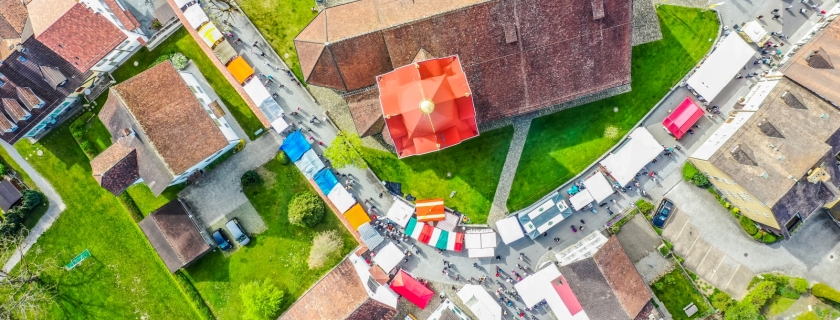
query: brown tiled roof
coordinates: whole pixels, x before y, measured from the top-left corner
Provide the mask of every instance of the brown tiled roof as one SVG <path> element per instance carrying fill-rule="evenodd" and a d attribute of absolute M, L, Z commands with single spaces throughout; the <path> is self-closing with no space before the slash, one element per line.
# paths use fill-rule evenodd
<path fill-rule="evenodd" d="M 0 14 L 0 39 L 20 39 L 20 33 L 16 31 L 12 25 Z"/>
<path fill-rule="evenodd" d="M 21 34 L 26 24 L 27 19 L 29 19 L 29 14 L 25 5 L 19 0 L 0 0 L 0 14 L 13 28 L 17 34 Z"/>
<path fill-rule="evenodd" d="M 123 139 L 118 139 L 116 143 L 114 143 L 91 160 L 90 164 L 94 177 L 98 177 L 103 175 L 115 165 L 135 150 L 134 148 L 128 146 L 127 140 Z"/>
<path fill-rule="evenodd" d="M 93 173 L 94 177 L 103 188 L 115 195 L 119 195 L 140 178 L 138 158 L 136 149 L 124 146 L 120 143 L 115 143 L 100 154 L 91 161 L 91 165 L 94 169 Z"/>
<path fill-rule="evenodd" d="M 228 141 L 188 87 L 176 69 L 168 61 L 157 65 L 117 85 L 112 88 L 131 113 L 159 155 L 175 175 L 182 173 L 228 145 Z"/>
<path fill-rule="evenodd" d="M 17 97 L 23 105 L 30 109 L 30 110 L 39 106 L 43 101 L 33 92 L 31 88 L 27 87 L 17 87 L 16 90 Z"/>
<path fill-rule="evenodd" d="M 0 129 L 4 132 L 10 132 L 17 128 L 17 126 L 4 114 L 0 113 Z"/>
<path fill-rule="evenodd" d="M 349 92 L 374 85 L 376 76 L 410 63 L 423 50 L 433 56 L 459 55 L 472 90 L 479 124 L 533 111 L 625 84 L 630 83 L 631 2 L 619 0 L 588 1 L 566 0 L 457 1 L 437 0 L 400 1 L 362 0 L 324 10 L 296 37 L 295 43 L 307 83 Z M 353 113 L 354 119 L 366 126 L 372 117 L 380 117 L 372 112 L 368 114 Z M 604 17 L 596 20 L 592 4 L 603 4 Z M 324 44 L 323 50 L 313 44 Z"/>
<path fill-rule="evenodd" d="M 2 101 L 3 107 L 7 115 L 9 115 L 10 119 L 16 122 L 20 121 L 25 119 L 31 115 L 27 110 L 23 108 L 17 100 L 8 98 L 3 98 Z"/>
<path fill-rule="evenodd" d="M 395 309 L 370 299 L 350 259 L 345 259 L 311 288 L 280 317 L 281 320 L 287 320 L 310 319 L 314 320 L 357 319 L 373 320 L 380 319 L 391 319 L 396 313 Z"/>
<path fill-rule="evenodd" d="M 179 199 L 175 199 L 155 211 L 151 215 L 161 230 L 167 241 L 177 254 L 183 263 L 187 264 L 199 257 L 212 248 L 203 238 L 194 222 L 190 219 L 188 211 Z"/>
<path fill-rule="evenodd" d="M 601 271 L 592 257 L 559 267 L 559 269 L 566 283 L 570 286 L 578 301 L 581 305 L 590 319 L 600 319 L 621 320 L 628 319 L 627 314 L 618 299 L 616 294 L 612 289 Z"/>
<path fill-rule="evenodd" d="M 834 68 L 831 61 L 840 59 L 840 20 L 836 20 L 801 47 L 797 52 L 780 70 L 785 76 L 834 103 L 840 105 L 840 89 L 835 85 L 840 82 L 840 69 Z M 814 61 L 815 66 L 811 65 L 812 60 L 826 60 L 826 64 Z M 817 58 L 811 57 L 816 54 Z"/>
<path fill-rule="evenodd" d="M 627 318 L 635 318 L 639 313 L 652 298 L 647 286 L 624 251 L 616 236 L 612 236 L 594 255 L 594 260 L 603 274 L 604 277 L 627 314 Z"/>
<path fill-rule="evenodd" d="M 104 0 L 105 3 L 111 10 L 120 22 L 129 30 L 133 30 L 139 28 L 140 24 L 131 12 L 127 10 L 123 11 L 119 5 L 117 4 L 116 0 Z"/>
<path fill-rule="evenodd" d="M 346 97 L 346 101 L 355 124 L 358 133 L 363 137 L 382 131 L 385 122 L 382 115 L 382 110 L 379 101 L 379 91 L 376 87 L 358 94 L 351 95 Z"/>
<path fill-rule="evenodd" d="M 27 8 L 31 22 L 34 34 L 37 37 L 57 21 L 72 7 L 77 4 L 77 0 L 32 0 L 27 3 Z"/>
<path fill-rule="evenodd" d="M 127 36 L 103 16 L 90 10 L 83 3 L 77 3 L 60 18 L 36 38 L 71 63 L 78 69 L 82 71 L 88 70 L 120 44 Z"/>

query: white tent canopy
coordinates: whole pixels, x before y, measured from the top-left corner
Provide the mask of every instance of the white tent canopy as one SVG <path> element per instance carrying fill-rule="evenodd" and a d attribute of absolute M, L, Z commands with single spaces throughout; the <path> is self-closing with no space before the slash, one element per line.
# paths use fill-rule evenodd
<path fill-rule="evenodd" d="M 576 210 L 580 210 L 585 206 L 593 202 L 594 200 L 590 193 L 586 190 L 582 190 L 570 198 L 571 206 Z"/>
<path fill-rule="evenodd" d="M 495 255 L 495 248 L 482 248 L 478 249 L 468 249 L 468 257 L 471 258 L 477 258 L 494 257 Z"/>
<path fill-rule="evenodd" d="M 199 5 L 194 5 L 189 7 L 184 11 L 184 15 L 186 19 L 189 24 L 193 29 L 197 29 L 203 24 L 209 21 L 208 17 Z"/>
<path fill-rule="evenodd" d="M 403 201 L 396 197 L 394 197 L 393 205 L 392 205 L 387 214 L 386 217 L 404 228 L 414 213 L 415 209 L 409 204 Z"/>
<path fill-rule="evenodd" d="M 740 72 L 746 63 L 753 59 L 756 51 L 739 36 L 730 34 L 717 46 L 713 52 L 687 81 L 688 85 L 707 101 L 712 101 L 723 88 Z"/>
<path fill-rule="evenodd" d="M 295 164 L 307 179 L 312 179 L 315 175 L 318 172 L 325 167 L 324 163 L 320 160 L 314 150 L 310 149 L 311 150 L 306 151 L 302 156 Z"/>
<path fill-rule="evenodd" d="M 604 176 L 602 172 L 596 169 L 596 172 L 590 177 L 584 180 L 584 186 L 586 186 L 586 191 L 588 191 L 592 197 L 596 202 L 600 202 L 604 200 L 614 193 L 611 185 Z"/>
<path fill-rule="evenodd" d="M 382 268 L 385 272 L 390 273 L 405 257 L 404 253 L 394 243 L 389 241 L 388 243 L 380 252 L 376 253 L 373 259 L 373 262 Z"/>
<path fill-rule="evenodd" d="M 343 213 L 350 209 L 356 202 L 352 195 L 344 189 L 344 186 L 339 182 L 330 192 L 328 195 L 328 198 L 339 211 Z"/>
<path fill-rule="evenodd" d="M 289 127 L 289 126 L 286 122 L 282 117 L 278 117 L 280 118 L 277 118 L 271 122 L 271 126 L 275 131 L 279 133 Z"/>
<path fill-rule="evenodd" d="M 498 320 L 502 319 L 502 308 L 490 294 L 481 286 L 468 284 L 463 286 L 463 288 L 457 292 L 457 295 L 479 320 Z"/>
<path fill-rule="evenodd" d="M 748 22 L 741 28 L 740 33 L 745 35 L 749 41 L 761 45 L 762 40 L 767 36 L 768 32 L 762 27 L 760 23 L 755 20 L 751 20 L 753 21 Z"/>
<path fill-rule="evenodd" d="M 244 84 L 243 88 L 248 96 L 255 102 L 261 102 L 267 99 L 272 99 L 270 92 L 257 80 L 251 79 L 253 80 Z"/>
<path fill-rule="evenodd" d="M 509 244 L 524 237 L 525 235 L 523 231 L 519 221 L 516 215 L 513 215 L 507 218 L 496 221 L 496 227 L 502 240 L 505 244 Z"/>
<path fill-rule="evenodd" d="M 602 160 L 600 164 L 613 179 L 621 186 L 625 186 L 635 178 L 636 174 L 655 158 L 664 150 L 661 144 L 643 127 L 638 127 L 630 135 L 628 139 L 619 149 Z"/>

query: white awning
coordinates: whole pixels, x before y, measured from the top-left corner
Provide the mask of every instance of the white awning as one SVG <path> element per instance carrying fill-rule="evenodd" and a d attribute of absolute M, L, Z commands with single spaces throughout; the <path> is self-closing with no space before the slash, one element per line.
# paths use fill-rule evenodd
<path fill-rule="evenodd" d="M 373 262 L 382 268 L 386 273 L 390 273 L 405 257 L 404 253 L 394 243 L 389 241 L 388 244 L 373 257 Z"/>
<path fill-rule="evenodd" d="M 599 203 L 609 197 L 614 192 L 608 180 L 604 177 L 602 171 L 597 170 L 592 176 L 588 178 L 584 181 L 585 191 L 588 191 L 594 200 Z"/>
<path fill-rule="evenodd" d="M 350 209 L 356 202 L 352 195 L 344 189 L 344 186 L 339 182 L 330 192 L 328 195 L 328 198 L 339 211 L 343 213 Z"/>
<path fill-rule="evenodd" d="M 248 96 L 256 103 L 261 102 L 267 99 L 272 99 L 270 92 L 262 85 L 258 79 L 253 79 L 242 86 Z"/>
<path fill-rule="evenodd" d="M 515 241 L 524 237 L 524 233 L 521 226 L 517 216 L 513 215 L 507 218 L 496 221 L 496 228 L 505 244 L 509 244 Z"/>
<path fill-rule="evenodd" d="M 643 127 L 639 127 L 632 132 L 625 143 L 599 163 L 606 170 L 608 174 L 622 186 L 626 186 L 636 175 L 641 170 L 664 150 L 663 146 Z"/>
<path fill-rule="evenodd" d="M 593 202 L 594 200 L 590 193 L 586 190 L 582 190 L 570 198 L 571 205 L 574 210 L 579 210 L 585 206 Z"/>
<path fill-rule="evenodd" d="M 482 286 L 469 284 L 463 286 L 463 288 L 456 293 L 462 301 L 472 312 L 479 320 L 498 320 L 502 319 L 502 309 L 495 298 L 490 295 Z"/>
<path fill-rule="evenodd" d="M 468 257 L 471 258 L 495 257 L 495 248 L 481 248 L 477 249 L 468 249 Z"/>
<path fill-rule="evenodd" d="M 320 160 L 314 150 L 310 149 L 311 150 L 306 151 L 299 160 L 294 163 L 307 179 L 312 179 L 315 175 L 318 172 L 325 167 L 324 163 Z"/>
<path fill-rule="evenodd" d="M 202 26 L 198 31 L 199 35 L 206 44 L 210 47 L 214 47 L 217 41 L 224 38 L 224 36 L 212 22 L 209 22 Z"/>
<path fill-rule="evenodd" d="M 278 117 L 280 118 L 277 118 L 271 122 L 271 126 L 275 131 L 279 133 L 289 127 L 289 126 L 286 122 L 282 117 Z"/>
<path fill-rule="evenodd" d="M 184 11 L 184 15 L 188 23 L 193 29 L 197 29 L 205 23 L 209 22 L 209 18 L 201 8 L 199 5 L 194 5 L 189 7 Z"/>
<path fill-rule="evenodd" d="M 396 197 L 394 197 L 393 205 L 392 205 L 387 214 L 386 217 L 404 228 L 414 213 L 415 209 L 409 204 L 408 204 Z"/>
<path fill-rule="evenodd" d="M 712 101 L 726 85 L 730 83 L 739 72 L 742 72 L 743 66 L 755 56 L 756 51 L 739 36 L 730 34 L 721 42 L 691 77 L 687 80 L 687 84 L 692 88 L 707 101 Z"/>

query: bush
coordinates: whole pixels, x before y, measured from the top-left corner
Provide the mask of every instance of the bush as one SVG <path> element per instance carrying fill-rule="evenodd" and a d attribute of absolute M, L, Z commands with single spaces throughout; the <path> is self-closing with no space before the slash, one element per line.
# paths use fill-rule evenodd
<path fill-rule="evenodd" d="M 705 187 L 709 184 L 709 181 L 707 177 L 703 173 L 699 172 L 695 173 L 691 180 L 694 185 L 698 187 L 704 188 Z"/>
<path fill-rule="evenodd" d="M 819 318 L 815 312 L 810 311 L 797 316 L 796 320 L 819 320 Z"/>
<path fill-rule="evenodd" d="M 647 201 L 643 199 L 638 199 L 635 204 L 640 211 L 641 212 L 646 215 L 651 214 L 655 208 L 654 205 Z"/>
<path fill-rule="evenodd" d="M 289 204 L 288 211 L 288 217 L 291 224 L 300 226 L 313 227 L 319 223 L 323 219 L 325 209 L 322 200 L 314 193 L 307 191 L 295 195 Z"/>
<path fill-rule="evenodd" d="M 97 153 L 96 149 L 95 149 L 90 141 L 84 140 L 85 141 L 81 141 L 80 146 L 84 153 L 90 157 L 95 157 Z"/>
<path fill-rule="evenodd" d="M 729 306 L 725 315 L 725 320 L 751 320 L 760 319 L 759 310 L 756 306 L 745 299 L 742 301 Z"/>
<path fill-rule="evenodd" d="M 241 286 L 239 292 L 243 302 L 243 306 L 245 310 L 245 318 L 254 319 L 267 319 L 274 318 L 279 310 L 284 296 L 284 292 L 280 290 L 267 279 L 262 282 L 254 281 Z"/>
<path fill-rule="evenodd" d="M 235 147 L 234 145 L 234 152 L 239 152 L 244 149 L 245 145 L 245 143 L 244 139 L 239 139 L 239 141 Z"/>
<path fill-rule="evenodd" d="M 735 216 L 739 216 L 741 211 L 740 210 L 739 208 L 735 207 L 730 210 L 732 214 L 737 215 Z"/>
<path fill-rule="evenodd" d="M 27 213 L 32 210 L 36 207 L 44 203 L 45 196 L 41 192 L 33 190 L 22 190 L 22 197 L 21 204 L 19 210 L 23 211 Z"/>
<path fill-rule="evenodd" d="M 667 256 L 670 252 L 670 251 L 667 247 L 663 246 L 659 248 L 659 252 L 660 252 L 662 256 Z"/>
<path fill-rule="evenodd" d="M 741 216 L 739 219 L 739 222 L 743 229 L 750 235 L 754 235 L 758 233 L 758 229 L 753 221 L 751 220 L 745 216 Z"/>
<path fill-rule="evenodd" d="M 258 183 L 261 181 L 261 178 L 257 172 L 253 170 L 247 170 L 241 177 L 241 184 L 243 187 L 247 187 Z"/>
<path fill-rule="evenodd" d="M 150 68 L 157 65 L 158 64 L 167 60 L 173 55 L 169 54 L 162 54 L 164 55 L 160 55 L 157 59 L 153 61 L 149 67 Z"/>
<path fill-rule="evenodd" d="M 290 159 L 289 158 L 285 152 L 281 150 L 278 154 L 277 157 L 278 161 L 283 165 L 286 165 L 290 163 Z"/>
<path fill-rule="evenodd" d="M 715 289 L 714 293 L 711 295 L 710 300 L 711 303 L 714 308 L 726 314 L 727 309 L 731 306 L 737 303 L 731 296 L 724 292 L 717 289 Z"/>
<path fill-rule="evenodd" d="M 7 168 L 5 164 L 1 163 L 0 164 L 0 176 L 2 176 L 6 174 L 7 172 Z"/>
<path fill-rule="evenodd" d="M 806 292 L 807 292 L 808 288 L 809 285 L 807 280 L 803 278 L 792 278 L 790 281 L 792 287 L 797 293 L 802 294 Z"/>
<path fill-rule="evenodd" d="M 343 245 L 343 240 L 340 235 L 336 230 L 322 232 L 317 234 L 314 239 L 307 263 L 310 269 L 316 269 L 324 266 L 331 255 L 339 250 Z"/>
<path fill-rule="evenodd" d="M 768 244 L 773 243 L 777 241 L 778 237 L 771 233 L 764 233 L 764 235 L 762 237 L 761 241 Z"/>
<path fill-rule="evenodd" d="M 764 306 L 768 300 L 776 294 L 777 284 L 773 281 L 762 281 L 752 288 L 746 296 L 743 301 L 749 301 L 758 308 L 760 308 Z"/>
<path fill-rule="evenodd" d="M 163 27 L 163 26 L 159 19 L 156 18 L 152 20 L 151 27 L 154 30 L 158 30 Z"/>
<path fill-rule="evenodd" d="M 821 283 L 817 283 L 811 288 L 811 292 L 814 296 L 836 303 L 840 303 L 840 292 L 829 286 Z"/>
<path fill-rule="evenodd" d="M 699 171 L 691 162 L 686 162 L 683 167 L 682 170 L 682 175 L 685 181 L 687 181 L 692 182 L 693 178 Z"/>
<path fill-rule="evenodd" d="M 752 238 L 757 241 L 761 241 L 763 236 L 762 232 L 757 232 L 756 234 L 752 235 Z"/>
<path fill-rule="evenodd" d="M 177 70 L 184 70 L 187 66 L 189 59 L 181 53 L 175 53 L 169 59 L 173 65 Z"/>

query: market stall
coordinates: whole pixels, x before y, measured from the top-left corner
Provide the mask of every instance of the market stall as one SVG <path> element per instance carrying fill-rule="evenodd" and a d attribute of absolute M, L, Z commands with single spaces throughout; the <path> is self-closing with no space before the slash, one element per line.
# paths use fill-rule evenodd
<path fill-rule="evenodd" d="M 287 156 L 291 161 L 295 162 L 299 160 L 303 155 L 307 151 L 311 149 L 311 146 L 301 132 L 298 130 L 290 134 L 284 139 L 283 143 L 280 148 Z"/>
<path fill-rule="evenodd" d="M 194 30 L 198 30 L 200 27 L 209 22 L 209 18 L 202 9 L 199 5 L 194 5 L 187 8 L 183 13 L 187 21 L 188 25 L 194 29 Z"/>
<path fill-rule="evenodd" d="M 222 41 L 212 49 L 214 54 L 222 63 L 222 64 L 226 65 L 239 55 L 238 54 L 231 44 L 227 41 Z"/>
<path fill-rule="evenodd" d="M 325 168 L 324 164 L 317 155 L 314 150 L 310 149 L 303 154 L 299 160 L 294 162 L 295 165 L 307 179 L 311 179 L 320 171 Z"/>
<path fill-rule="evenodd" d="M 625 186 L 629 184 L 644 167 L 664 151 L 663 146 L 643 127 L 639 127 L 634 130 L 627 139 L 619 147 L 600 162 L 600 166 L 603 172 L 607 173 L 619 186 Z"/>
<path fill-rule="evenodd" d="M 357 203 L 345 212 L 344 216 L 353 228 L 357 230 L 361 226 L 365 224 L 369 224 L 371 222 L 370 218 L 364 209 L 361 205 Z"/>
<path fill-rule="evenodd" d="M 333 173 L 329 168 L 324 168 L 315 174 L 313 178 L 316 184 L 323 193 L 327 194 L 331 192 L 335 186 L 339 184 L 337 179 Z"/>
<path fill-rule="evenodd" d="M 509 244 L 524 237 L 525 233 L 523 231 L 517 216 L 510 216 L 496 222 L 496 227 L 502 240 L 505 244 Z"/>
<path fill-rule="evenodd" d="M 682 103 L 670 114 L 664 119 L 662 123 L 665 129 L 679 141 L 704 114 L 704 110 L 693 101 L 690 97 L 686 97 Z"/>
<path fill-rule="evenodd" d="M 241 85 L 248 81 L 254 74 L 254 69 L 246 62 L 242 56 L 238 56 L 227 65 L 227 69 L 231 74 Z M 257 85 L 261 86 L 264 92 L 260 92 L 260 96 L 253 97 L 250 93 L 249 94 L 254 102 L 260 101 L 260 102 L 271 98 L 270 94 L 268 94 L 268 90 L 258 81 L 251 81 L 253 88 L 255 94 L 257 89 L 258 91 Z M 256 84 L 252 83 L 256 82 Z"/>
<path fill-rule="evenodd" d="M 212 48 L 216 46 L 216 44 L 223 40 L 224 40 L 224 36 L 212 22 L 207 22 L 198 29 L 198 33 L 201 38 L 208 46 Z"/>
<path fill-rule="evenodd" d="M 343 213 L 350 209 L 353 205 L 357 203 L 354 197 L 350 193 L 345 190 L 344 186 L 339 183 L 334 186 L 327 196 L 331 203 L 342 213 Z"/>
<path fill-rule="evenodd" d="M 489 294 L 485 288 L 479 285 L 466 284 L 456 293 L 461 300 L 479 320 L 501 320 L 503 315 L 502 313 L 502 309 L 495 298 Z"/>
<path fill-rule="evenodd" d="M 754 58 L 756 51 L 739 36 L 730 34 L 720 41 L 713 51 L 688 79 L 687 84 L 701 97 L 706 101 L 712 101 L 723 89 L 726 85 L 730 83 L 749 61 Z"/>
<path fill-rule="evenodd" d="M 491 229 L 472 229 L 466 231 L 464 245 L 468 251 L 468 255 L 470 258 L 491 257 L 495 257 L 495 249 L 498 243 L 497 235 L 496 232 Z"/>
<path fill-rule="evenodd" d="M 423 222 L 436 221 L 445 220 L 445 213 L 444 202 L 443 198 L 436 198 L 438 199 L 418 200 L 415 203 L 415 208 L 417 216 L 417 220 Z"/>
<path fill-rule="evenodd" d="M 389 241 L 386 246 L 381 249 L 372 259 L 375 264 L 382 268 L 385 272 L 390 273 L 405 257 L 405 255 L 400 248 L 395 245 L 394 243 Z"/>
<path fill-rule="evenodd" d="M 357 230 L 363 243 L 369 250 L 373 250 L 381 244 L 385 240 L 382 236 L 371 223 L 364 223 L 359 226 Z M 380 268 L 376 267 L 377 269 L 382 270 Z M 385 278 L 387 281 L 387 276 Z M 373 272 L 370 273 L 373 275 Z M 370 270 L 373 271 L 373 269 Z"/>
<path fill-rule="evenodd" d="M 393 203 L 391 207 L 387 213 L 386 217 L 395 223 L 403 227 L 406 227 L 406 225 L 411 218 L 414 213 L 414 208 L 409 204 L 403 201 L 399 197 L 394 197 Z"/>
<path fill-rule="evenodd" d="M 539 203 L 534 205 L 529 209 L 518 214 L 519 221 L 526 233 L 532 239 L 534 239 L 547 230 L 556 225 L 561 221 L 572 214 L 572 210 L 559 192 L 555 192 L 552 196 Z"/>
<path fill-rule="evenodd" d="M 412 276 L 403 270 L 400 270 L 391 283 L 390 286 L 392 290 L 420 308 L 420 309 L 424 309 L 428 303 L 434 296 L 434 292 L 421 283 Z"/>
<path fill-rule="evenodd" d="M 612 186 L 600 170 L 596 170 L 591 176 L 586 179 L 583 183 L 586 188 L 586 190 L 591 195 L 595 202 L 602 202 L 615 192 Z"/>
<path fill-rule="evenodd" d="M 591 195 L 588 190 L 583 190 L 570 198 L 570 202 L 573 209 L 578 210 L 582 210 L 586 206 L 594 202 L 594 198 Z"/>

